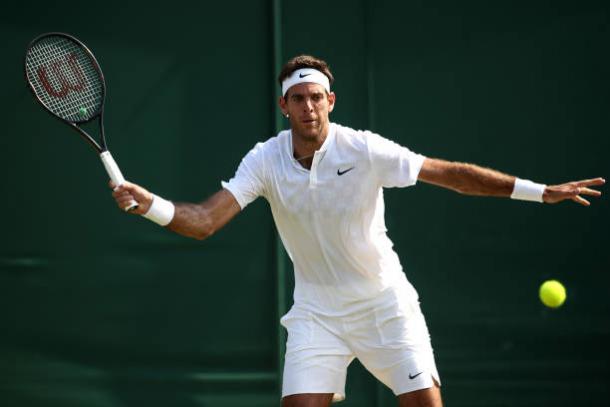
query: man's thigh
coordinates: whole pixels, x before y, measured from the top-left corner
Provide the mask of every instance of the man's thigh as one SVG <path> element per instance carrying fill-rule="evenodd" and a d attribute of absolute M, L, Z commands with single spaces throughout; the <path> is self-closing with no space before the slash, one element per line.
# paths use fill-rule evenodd
<path fill-rule="evenodd" d="M 367 370 L 392 390 L 395 395 L 399 395 L 428 389 L 440 384 L 440 380 L 437 369 L 426 323 L 417 303 L 397 303 L 375 309 L 370 318 L 364 318 L 359 321 L 359 325 L 355 325 L 350 339 L 350 345 L 355 354 Z"/>
<path fill-rule="evenodd" d="M 334 394 L 335 401 L 339 401 L 345 398 L 345 384 L 348 366 L 354 358 L 352 352 L 336 332 L 336 327 L 329 323 L 325 323 L 310 312 L 294 309 L 282 319 L 282 324 L 288 329 L 288 337 L 282 384 L 282 397 L 295 396 L 297 400 L 303 399 L 308 400 L 312 397 L 316 400 L 322 394 Z M 306 396 L 312 394 L 317 396 Z"/>
<path fill-rule="evenodd" d="M 287 396 L 282 399 L 282 407 L 327 407 L 331 404 L 333 397 L 333 393 L 307 393 L 305 394 L 298 394 Z"/>

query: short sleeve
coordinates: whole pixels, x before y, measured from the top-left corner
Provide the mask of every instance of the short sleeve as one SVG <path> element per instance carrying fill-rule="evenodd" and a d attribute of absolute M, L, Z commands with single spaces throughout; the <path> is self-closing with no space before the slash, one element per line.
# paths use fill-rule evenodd
<path fill-rule="evenodd" d="M 420 154 L 416 154 L 407 148 L 400 145 L 392 141 L 373 133 L 367 132 L 367 144 L 372 167 L 379 179 L 380 184 L 384 187 L 404 187 L 411 186 L 415 184 L 424 161 L 426 157 Z"/>
<path fill-rule="evenodd" d="M 242 210 L 250 203 L 260 196 L 264 194 L 264 156 L 263 158 L 264 147 L 264 143 L 258 143 L 242 160 L 234 176 L 228 182 L 222 181 L 221 183 L 222 187 L 230 192 L 236 199 Z"/>

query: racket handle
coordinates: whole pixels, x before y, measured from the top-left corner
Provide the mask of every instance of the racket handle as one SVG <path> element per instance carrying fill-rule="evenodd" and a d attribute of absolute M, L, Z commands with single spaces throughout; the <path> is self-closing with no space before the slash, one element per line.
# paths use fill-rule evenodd
<path fill-rule="evenodd" d="M 100 157 L 105 168 L 112 181 L 117 187 L 125 183 L 125 179 L 122 174 L 118 166 L 112 156 L 108 150 L 101 152 Z M 130 211 L 134 210 L 138 207 L 138 203 L 133 199 L 124 209 L 126 211 Z"/>

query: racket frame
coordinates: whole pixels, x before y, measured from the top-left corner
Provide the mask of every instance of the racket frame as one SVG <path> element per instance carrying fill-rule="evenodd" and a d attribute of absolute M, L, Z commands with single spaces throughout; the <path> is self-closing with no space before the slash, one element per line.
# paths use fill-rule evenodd
<path fill-rule="evenodd" d="M 107 150 L 103 120 L 106 92 L 106 85 L 104 76 L 99 63 L 90 49 L 84 43 L 73 36 L 62 32 L 48 32 L 40 35 L 35 38 L 28 44 L 24 58 L 24 76 L 29 89 L 35 98 L 39 103 L 50 115 L 67 124 L 77 131 L 86 142 L 100 154 Z M 27 62 L 27 57 L 31 48 L 38 42 L 47 37 L 56 36 L 64 37 L 80 46 L 87 55 L 93 62 L 93 67 L 99 75 L 101 82 L 102 101 L 97 111 L 92 114 L 89 118 L 81 120 L 71 121 L 59 116 L 49 109 L 37 94 L 28 77 Z M 80 125 L 92 122 L 97 119 L 100 131 L 100 141 L 99 143 L 87 132 L 78 125 Z"/>

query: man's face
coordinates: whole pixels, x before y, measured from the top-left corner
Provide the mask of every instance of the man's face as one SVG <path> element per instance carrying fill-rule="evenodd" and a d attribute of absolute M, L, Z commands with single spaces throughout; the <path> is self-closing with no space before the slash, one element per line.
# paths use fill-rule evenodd
<path fill-rule="evenodd" d="M 327 94 L 323 86 L 315 83 L 300 83 L 290 88 L 285 97 L 280 97 L 280 106 L 284 115 L 289 114 L 289 118 L 293 132 L 302 137 L 314 139 L 327 130 L 329 121 L 329 113 L 334 109 L 335 97 L 334 93 Z"/>

